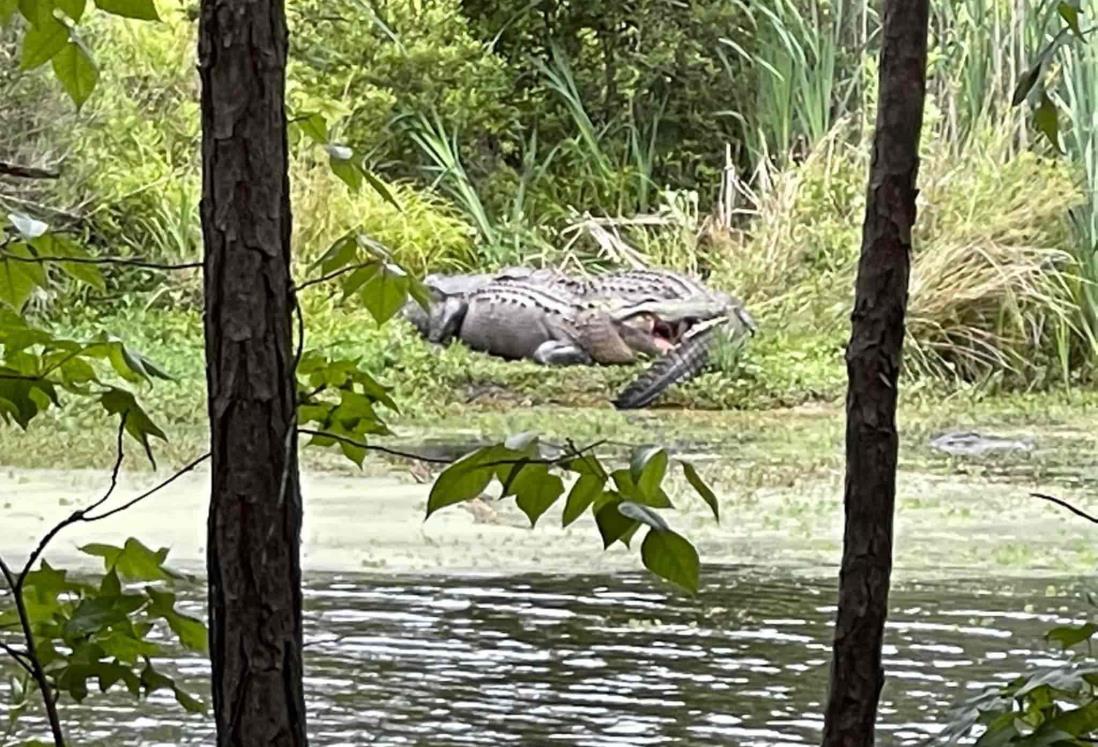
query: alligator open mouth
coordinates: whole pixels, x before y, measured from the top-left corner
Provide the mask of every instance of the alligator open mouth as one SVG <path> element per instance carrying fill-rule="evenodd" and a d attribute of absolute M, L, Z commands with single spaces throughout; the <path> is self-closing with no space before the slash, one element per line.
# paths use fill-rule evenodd
<path fill-rule="evenodd" d="M 656 346 L 663 352 L 670 350 L 679 345 L 692 327 L 699 321 L 691 318 L 671 322 L 655 317 L 652 321 L 650 333 Z"/>

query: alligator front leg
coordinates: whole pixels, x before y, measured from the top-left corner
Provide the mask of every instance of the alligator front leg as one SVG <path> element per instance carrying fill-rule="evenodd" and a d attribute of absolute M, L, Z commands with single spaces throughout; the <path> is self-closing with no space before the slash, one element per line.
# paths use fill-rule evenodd
<path fill-rule="evenodd" d="M 554 340 L 548 340 L 537 347 L 532 358 L 538 363 L 544 365 L 591 365 L 594 361 L 584 350 L 571 343 Z"/>

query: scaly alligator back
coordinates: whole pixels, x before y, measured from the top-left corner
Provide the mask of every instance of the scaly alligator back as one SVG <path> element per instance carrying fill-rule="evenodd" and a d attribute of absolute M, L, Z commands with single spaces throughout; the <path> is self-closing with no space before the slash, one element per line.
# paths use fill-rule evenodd
<path fill-rule="evenodd" d="M 633 299 L 645 297 L 672 299 L 704 298 L 713 296 L 713 291 L 691 278 L 669 270 L 626 270 L 595 276 L 588 280 L 588 294 Z"/>

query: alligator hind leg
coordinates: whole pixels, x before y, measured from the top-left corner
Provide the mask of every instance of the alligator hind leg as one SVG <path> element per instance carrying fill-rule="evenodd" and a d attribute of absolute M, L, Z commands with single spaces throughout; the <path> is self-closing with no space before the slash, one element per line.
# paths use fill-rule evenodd
<path fill-rule="evenodd" d="M 590 365 L 592 361 L 591 357 L 580 348 L 573 344 L 554 340 L 543 342 L 533 353 L 533 359 L 537 362 L 544 365 Z"/>

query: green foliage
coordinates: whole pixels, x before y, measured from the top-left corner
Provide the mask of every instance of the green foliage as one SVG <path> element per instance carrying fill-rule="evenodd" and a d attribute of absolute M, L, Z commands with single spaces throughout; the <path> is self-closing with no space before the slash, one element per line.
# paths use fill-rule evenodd
<path fill-rule="evenodd" d="M 360 367 L 358 360 L 333 360 L 319 353 L 307 352 L 302 358 L 297 367 L 299 400 L 298 416 L 300 425 L 314 427 L 323 433 L 314 433 L 310 444 L 319 447 L 338 446 L 347 458 L 361 466 L 366 454 L 366 435 L 389 435 L 391 432 L 375 409 L 380 405 L 396 412 L 397 408 L 387 388 L 378 383 L 369 373 Z"/>
<path fill-rule="evenodd" d="M 501 138 L 508 133 L 518 133 L 515 109 L 507 100 L 513 87 L 513 71 L 479 39 L 473 37 L 458 0 L 424 3 L 409 0 L 385 0 L 376 4 L 352 0 L 325 2 L 308 0 L 290 6 L 291 36 L 290 98 L 296 110 L 309 111 L 323 105 L 343 113 L 342 137 L 358 151 L 373 154 L 382 162 L 406 163 L 412 154 L 411 144 L 401 139 L 390 123 L 399 116 L 435 111 L 455 128 L 476 133 L 483 139 Z"/>
<path fill-rule="evenodd" d="M 410 295 L 420 303 L 426 305 L 428 301 L 427 292 L 422 283 L 393 261 L 390 254 L 382 245 L 362 233 L 345 235 L 335 242 L 312 266 L 320 270 L 325 278 L 338 279 L 344 299 L 354 294 L 380 326 L 391 319 L 404 305 Z"/>
<path fill-rule="evenodd" d="M 1075 296 L 1082 282 L 1079 265 L 1071 253 L 1072 237 L 1065 210 L 1079 197 L 1072 171 L 1063 163 L 1028 153 L 1012 156 L 1010 133 L 983 130 L 961 149 L 936 134 L 933 119 L 927 125 L 920 176 L 921 200 L 908 315 L 907 372 L 914 377 L 1011 385 L 1062 381 L 1094 359 Z M 788 338 L 816 336 L 816 347 L 829 352 L 844 344 L 851 285 L 860 239 L 868 142 L 848 146 L 849 129 L 837 130 L 798 166 L 775 173 L 752 196 L 755 220 L 743 230 L 716 235 L 711 246 L 714 283 L 742 293 L 765 333 Z M 767 356 L 772 344 L 764 334 L 752 347 L 752 359 Z M 787 353 L 786 366 L 797 364 Z M 788 375 L 767 369 L 767 375 Z M 748 360 L 746 375 L 755 363 Z"/>
<path fill-rule="evenodd" d="M 733 39 L 721 39 L 723 46 L 738 55 L 755 70 L 758 82 L 753 116 L 744 131 L 755 161 L 765 160 L 770 153 L 780 160 L 806 151 L 827 136 L 833 125 L 833 117 L 844 112 L 854 91 L 861 82 L 857 73 L 844 80 L 838 65 L 848 21 L 843 14 L 855 8 L 846 0 L 824 3 L 809 3 L 782 0 L 778 2 L 752 5 L 750 15 L 754 54 L 749 54 Z"/>
<path fill-rule="evenodd" d="M 1086 645 L 1086 654 L 1074 656 L 1060 664 L 1044 667 L 1016 678 L 1001 688 L 979 694 L 959 707 L 943 736 L 946 744 L 958 744 L 962 739 L 978 734 L 977 747 L 1016 745 L 1023 747 L 1092 745 L 1098 733 L 1098 665 L 1094 661 L 1091 641 L 1098 631 L 1098 626 L 1088 622 L 1078 626 L 1061 626 L 1048 631 L 1046 639 L 1059 643 L 1065 650 Z"/>
<path fill-rule="evenodd" d="M 163 652 L 162 640 L 169 631 L 186 650 L 206 653 L 206 629 L 200 621 L 178 611 L 170 585 L 179 575 L 164 565 L 168 549 L 153 551 L 131 537 L 121 548 L 108 545 L 88 545 L 81 551 L 104 559 L 104 573 L 90 578 L 72 579 L 66 571 L 54 568 L 43 560 L 39 568 L 29 572 L 15 593 L 21 594 L 37 657 L 53 690 L 81 703 L 88 696 L 92 682 L 103 693 L 120 684 L 135 697 L 144 697 L 159 689 L 171 690 L 180 706 L 191 712 L 203 712 L 204 704 L 154 667 L 152 660 Z M 13 629 L 18 617 L 10 592 L 0 604 L 0 640 L 20 651 Z"/>
<path fill-rule="evenodd" d="M 22 314 L 29 296 L 47 287 L 49 273 L 44 266 L 56 264 L 75 280 L 101 288 L 104 279 L 95 267 L 77 262 L 52 262 L 45 259 L 76 260 L 89 258 L 80 245 L 66 237 L 48 232 L 48 225 L 16 213 L 9 218 L 17 236 L 8 236 L 0 246 L 0 418 L 6 423 L 14 422 L 25 430 L 33 419 L 51 407 L 60 405 L 59 392 L 96 400 L 107 414 L 123 418 L 127 432 L 141 443 L 152 462 L 150 437 L 165 439 L 165 434 L 149 417 L 132 392 L 110 382 L 114 376 L 129 384 L 149 384 L 155 379 L 171 379 L 163 370 L 110 335 L 100 334 L 97 339 L 82 342 L 55 336 L 47 330 L 33 326 Z"/>
<path fill-rule="evenodd" d="M 5 2 L 0 13 L 0 21 L 6 27 L 17 9 L 27 25 L 22 42 L 21 68 L 29 71 L 52 61 L 53 70 L 62 87 L 79 109 L 83 105 L 97 84 L 99 77 L 95 62 L 77 34 L 76 24 L 83 21 L 86 0 L 18 0 L 18 2 Z M 154 0 L 96 0 L 95 5 L 106 13 L 118 16 L 144 20 L 159 20 Z"/>
<path fill-rule="evenodd" d="M 649 571 L 691 593 L 697 590 L 699 567 L 698 555 L 688 540 L 670 530 L 665 520 L 653 509 L 673 507 L 661 487 L 669 461 L 667 453 L 659 448 L 636 449 L 628 469 L 611 471 L 589 450 L 581 450 L 570 444 L 563 447 L 543 442 L 529 433 L 475 450 L 445 469 L 432 487 L 427 504 L 427 517 L 442 508 L 480 498 L 494 481 L 500 484 L 498 500 L 513 496 L 533 526 L 566 493 L 564 479 L 573 479 L 562 514 L 562 525 L 567 526 L 589 511 L 595 522 L 605 549 L 620 541 L 624 544 L 644 525 L 650 529 L 642 545 L 642 560 Z M 711 497 L 716 514 L 716 498 L 689 463 L 682 462 L 684 470 L 695 478 L 688 481 L 708 503 Z"/>

